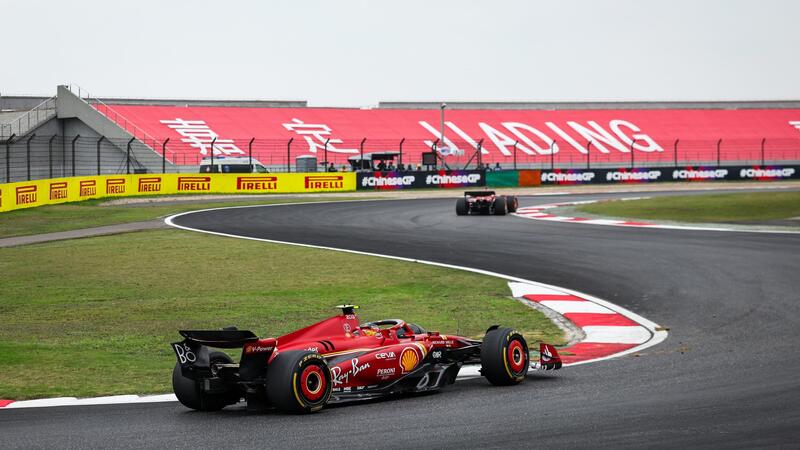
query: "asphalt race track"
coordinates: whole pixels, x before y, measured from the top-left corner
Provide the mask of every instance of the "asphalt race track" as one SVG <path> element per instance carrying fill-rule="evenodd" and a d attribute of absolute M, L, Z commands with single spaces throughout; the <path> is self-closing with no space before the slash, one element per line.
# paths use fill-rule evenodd
<path fill-rule="evenodd" d="M 21 409 L 0 412 L 0 447 L 236 447 L 410 448 L 415 447 L 650 447 L 707 446 L 732 447 L 768 446 L 797 447 L 800 428 L 800 235 L 623 228 L 536 221 L 512 217 L 456 217 L 452 198 L 317 204 L 230 209 L 190 214 L 174 220 L 179 225 L 246 236 L 321 245 L 430 260 L 484 269 L 578 290 L 618 304 L 670 329 L 668 340 L 637 355 L 564 369 L 510 388 L 496 388 L 481 379 L 463 381 L 442 392 L 431 395 L 327 408 L 317 415 L 289 416 L 274 412 L 250 413 L 236 406 L 217 413 L 191 412 L 177 403 Z M 605 195 L 522 197 L 521 206 L 613 196 Z"/>

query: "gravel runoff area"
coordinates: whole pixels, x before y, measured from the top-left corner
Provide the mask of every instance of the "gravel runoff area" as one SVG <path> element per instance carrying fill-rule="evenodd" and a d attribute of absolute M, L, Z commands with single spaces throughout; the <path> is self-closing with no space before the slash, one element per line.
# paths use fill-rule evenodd
<path fill-rule="evenodd" d="M 641 193 L 664 191 L 732 190 L 739 189 L 747 190 L 758 189 L 800 189 L 800 181 L 779 181 L 777 182 L 708 182 L 606 185 L 580 185 L 513 188 L 494 188 L 500 194 L 513 194 L 521 196 L 618 193 L 622 192 Z M 138 206 L 149 204 L 174 204 L 223 200 L 287 199 L 308 198 L 325 198 L 334 201 L 341 198 L 392 199 L 445 198 L 458 196 L 462 189 L 432 189 L 430 190 L 383 190 L 379 191 L 314 194 L 223 195 L 194 195 L 124 198 L 104 202 L 100 207 L 125 205 Z M 0 248 L 60 240 L 81 238 L 159 228 L 165 226 L 161 220 L 152 220 L 69 231 L 0 239 Z"/>

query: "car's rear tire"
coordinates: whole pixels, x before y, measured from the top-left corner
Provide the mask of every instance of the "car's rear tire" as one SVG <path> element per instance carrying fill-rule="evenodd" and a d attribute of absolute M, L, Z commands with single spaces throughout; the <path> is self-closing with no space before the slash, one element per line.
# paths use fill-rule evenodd
<path fill-rule="evenodd" d="M 497 215 L 505 215 L 506 213 L 506 198 L 503 196 L 499 196 L 495 198 L 494 207 L 494 214 Z"/>
<path fill-rule="evenodd" d="M 228 393 L 212 394 L 205 393 L 200 389 L 200 385 L 194 380 L 183 376 L 181 371 L 180 364 L 176 363 L 173 372 L 172 378 L 173 390 L 180 403 L 189 408 L 197 410 L 208 411 L 215 411 L 224 408 L 226 405 L 236 403 L 240 397 L 233 391 Z M 223 363 L 228 364 L 233 362 L 231 358 L 226 354 L 221 352 L 210 352 L 209 357 L 210 363 Z"/>
<path fill-rule="evenodd" d="M 529 355 L 527 343 L 522 335 L 510 328 L 491 329 L 485 336 L 481 348 L 481 360 L 482 374 L 491 383 L 495 385 L 512 385 L 522 382 L 526 377 L 529 366 Z"/>
<path fill-rule="evenodd" d="M 518 205 L 518 199 L 516 196 L 510 195 L 512 196 L 506 196 L 506 208 L 509 213 L 513 213 L 517 211 Z"/>
<path fill-rule="evenodd" d="M 302 350 L 281 352 L 270 364 L 268 370 L 267 393 L 270 402 L 282 411 L 299 414 L 314 412 L 323 408 L 330 398 L 332 387 L 331 373 L 324 359 L 316 352 Z"/>
<path fill-rule="evenodd" d="M 463 216 L 468 214 L 468 209 L 466 199 L 462 197 L 462 198 L 457 199 L 456 208 L 456 214 L 459 216 Z"/>

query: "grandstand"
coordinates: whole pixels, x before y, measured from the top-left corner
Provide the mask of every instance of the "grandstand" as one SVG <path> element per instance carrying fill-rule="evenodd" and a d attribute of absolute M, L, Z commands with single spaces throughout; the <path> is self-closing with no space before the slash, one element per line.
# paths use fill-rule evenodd
<path fill-rule="evenodd" d="M 353 154 L 397 150 L 406 165 L 420 165 L 423 153 L 447 147 L 452 155 L 443 160 L 448 167 L 460 168 L 499 164 L 504 168 L 578 168 L 796 164 L 800 159 L 800 102 L 788 101 L 729 102 L 449 103 L 443 111 L 439 103 L 383 102 L 373 109 L 308 107 L 305 101 L 155 100 L 143 99 L 95 98 L 76 86 L 61 85 L 54 97 L 0 96 L 0 182 L 96 174 L 197 172 L 202 157 L 253 157 L 273 171 L 295 171 L 296 157 L 314 155 L 319 163 L 331 162 L 340 169 Z"/>

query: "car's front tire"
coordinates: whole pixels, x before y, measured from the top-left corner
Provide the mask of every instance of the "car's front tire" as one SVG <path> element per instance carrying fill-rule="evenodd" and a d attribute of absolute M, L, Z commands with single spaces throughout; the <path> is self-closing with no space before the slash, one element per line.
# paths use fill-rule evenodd
<path fill-rule="evenodd" d="M 300 350 L 282 352 L 271 362 L 268 369 L 267 394 L 270 402 L 278 408 L 286 412 L 300 414 L 314 412 L 320 410 L 330 399 L 332 388 L 331 374 L 326 362 L 318 353 L 309 351 Z"/>
<path fill-rule="evenodd" d="M 481 348 L 481 362 L 482 374 L 491 383 L 495 385 L 512 385 L 522 382 L 526 377 L 529 366 L 529 353 L 526 341 L 522 335 L 510 328 L 491 329 L 484 338 Z"/>

